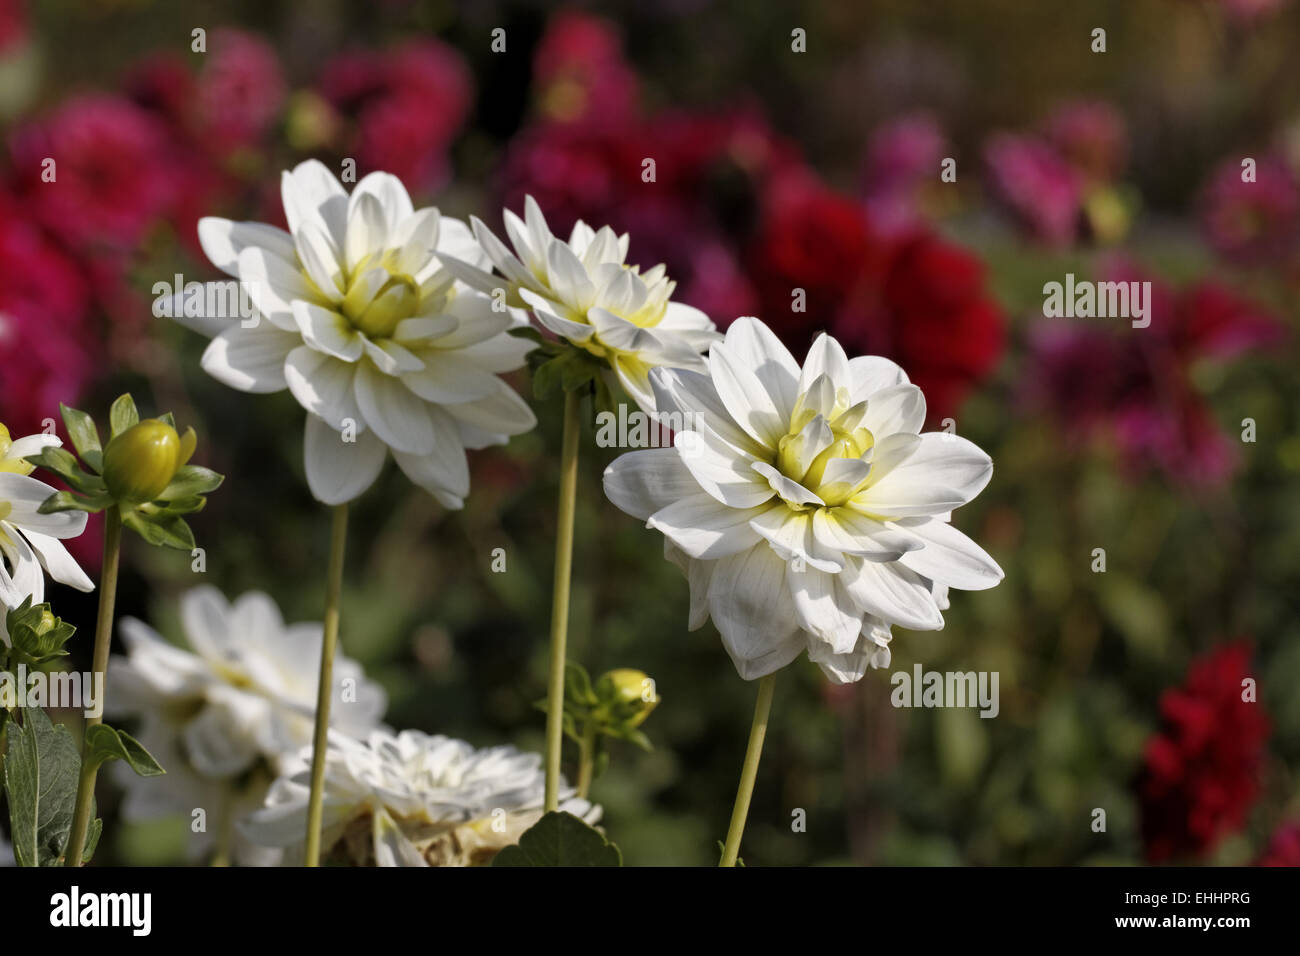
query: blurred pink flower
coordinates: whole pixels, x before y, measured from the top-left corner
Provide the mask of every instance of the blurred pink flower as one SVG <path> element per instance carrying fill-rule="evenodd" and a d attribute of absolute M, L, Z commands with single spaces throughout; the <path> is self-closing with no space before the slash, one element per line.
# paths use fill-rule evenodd
<path fill-rule="evenodd" d="M 341 147 L 345 154 L 356 159 L 358 177 L 380 169 L 398 176 L 414 193 L 431 192 L 442 186 L 449 174 L 447 150 L 466 117 L 473 97 L 472 78 L 464 59 L 455 49 L 437 40 L 414 41 L 389 51 L 363 51 L 340 54 L 326 65 L 317 86 L 323 97 L 351 123 Z"/>
<path fill-rule="evenodd" d="M 938 181 L 942 162 L 949 144 L 936 119 L 928 114 L 911 114 L 894 119 L 874 131 L 869 142 L 862 175 L 864 194 L 872 223 L 880 233 L 896 233 L 917 225 L 924 219 L 923 191 Z"/>
<path fill-rule="evenodd" d="M 1080 100 L 1065 103 L 1057 107 L 1047 121 L 1045 131 L 1047 139 L 1063 158 L 1083 174 L 1091 183 L 1112 182 L 1124 168 L 1127 151 L 1127 133 L 1122 115 L 1111 104 L 1101 101 Z"/>
<path fill-rule="evenodd" d="M 985 146 L 984 155 L 995 197 L 1005 206 L 1032 237 L 1051 246 L 1066 246 L 1078 237 L 1080 229 L 1084 182 L 1082 174 L 1045 141 L 1034 136 L 1000 133 L 991 137 Z"/>
<path fill-rule="evenodd" d="M 77 402 L 95 371 L 96 343 L 88 321 L 88 287 L 79 267 L 9 197 L 0 197 L 0 259 L 6 263 L 6 280 L 0 284 L 0 420 L 16 435 L 40 432 L 44 418 L 59 420 L 59 402 Z"/>
<path fill-rule="evenodd" d="M 40 223 L 78 250 L 134 248 L 176 199 L 180 183 L 167 130 L 154 116 L 124 98 L 108 94 L 91 94 L 66 100 L 53 114 L 18 128 L 10 138 L 15 186 Z M 47 158 L 54 161 L 55 180 L 46 183 L 42 178 Z"/>
<path fill-rule="evenodd" d="M 1136 477 L 1157 470 L 1176 485 L 1186 487 L 1216 486 L 1229 478 L 1238 460 L 1235 444 L 1219 426 L 1205 400 L 1194 387 L 1190 372 L 1196 363 L 1208 360 L 1228 360 L 1246 351 L 1279 343 L 1285 336 L 1285 327 L 1260 307 L 1213 281 L 1203 281 L 1176 292 L 1163 283 L 1152 281 L 1151 324 L 1146 330 L 1053 321 L 1036 325 L 1030 334 L 1031 371 L 1024 394 L 1031 404 L 1048 410 L 1073 439 L 1106 438 L 1114 444 L 1127 473 Z M 1150 280 L 1132 265 L 1118 264 L 1104 275 L 1113 282 Z"/>
<path fill-rule="evenodd" d="M 621 39 L 615 26 L 608 21 L 573 11 L 564 11 L 550 20 L 534 54 L 533 72 L 541 113 L 561 123 L 636 113 L 639 93 L 639 80 L 624 58 Z"/>
<path fill-rule="evenodd" d="M 1243 182 L 1242 156 L 1226 159 L 1211 175 L 1201 196 L 1201 221 L 1203 233 L 1210 246 L 1227 261 L 1243 265 L 1275 264 L 1291 256 L 1300 242 L 1300 185 L 1286 164 L 1274 157 L 1267 156 L 1257 159 L 1255 182 Z"/>
<path fill-rule="evenodd" d="M 272 46 L 257 35 L 223 27 L 213 32 L 208 53 L 198 77 L 196 97 L 192 107 L 197 111 L 200 134 L 213 152 L 225 153 L 236 147 L 245 146 L 261 138 L 278 116 L 286 98 L 287 87 L 278 59 Z"/>

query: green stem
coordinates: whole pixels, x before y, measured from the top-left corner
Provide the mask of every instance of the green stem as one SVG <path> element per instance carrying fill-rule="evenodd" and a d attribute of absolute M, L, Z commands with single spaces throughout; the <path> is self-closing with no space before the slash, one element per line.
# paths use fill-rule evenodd
<path fill-rule="evenodd" d="M 596 734 L 597 727 L 595 721 L 589 720 L 584 723 L 583 735 L 580 744 L 579 769 L 577 781 L 577 797 L 583 799 L 587 798 L 592 780 L 595 760 Z"/>
<path fill-rule="evenodd" d="M 338 639 L 341 596 L 348 513 L 348 505 L 344 503 L 333 507 L 323 638 L 314 729 L 313 750 L 305 845 L 305 865 L 312 868 L 319 865 L 323 803 L 323 788 L 333 683 L 333 666 Z"/>
<path fill-rule="evenodd" d="M 732 867 L 736 865 L 764 741 L 775 684 L 775 673 L 760 679 L 750 735 L 726 841 L 720 867 Z"/>
<path fill-rule="evenodd" d="M 101 714 L 107 689 L 106 676 L 111 640 L 119 565 L 121 533 L 121 510 L 115 505 L 105 510 L 102 568 L 99 589 L 99 599 L 93 653 L 92 670 L 102 689 L 99 709 Z M 69 838 L 64 857 L 64 866 L 80 866 L 91 819 L 98 764 L 92 764 L 88 747 L 83 743 L 82 763 Z M 102 716 L 85 717 L 84 731 L 102 722 Z"/>
<path fill-rule="evenodd" d="M 568 623 L 580 426 L 580 396 L 573 392 L 565 392 L 560 481 L 557 516 L 557 533 L 553 587 L 553 608 L 550 641 L 550 662 L 546 732 L 545 811 L 557 810 L 563 733 L 563 710 L 567 630 Z"/>

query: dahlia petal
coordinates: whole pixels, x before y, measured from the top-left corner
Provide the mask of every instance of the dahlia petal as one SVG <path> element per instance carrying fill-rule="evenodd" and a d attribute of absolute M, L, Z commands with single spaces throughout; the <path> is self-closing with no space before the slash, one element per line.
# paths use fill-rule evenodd
<path fill-rule="evenodd" d="M 342 441 L 341 434 L 316 415 L 308 415 L 305 432 L 304 453 L 305 467 L 309 489 L 316 499 L 327 505 L 343 504 L 356 498 L 372 485 L 382 468 L 387 450 L 384 443 L 369 431 L 360 431 L 352 442 Z"/>
<path fill-rule="evenodd" d="M 651 515 L 686 497 L 700 494 L 700 488 L 696 480 L 684 464 L 676 450 L 671 448 L 656 448 L 629 452 L 618 457 L 604 471 L 603 484 L 606 495 L 615 506 L 626 513 L 642 520 L 648 520 Z"/>
<path fill-rule="evenodd" d="M 207 373 L 223 383 L 240 391 L 263 394 L 277 392 L 287 387 L 284 370 L 285 360 L 290 352 L 301 346 L 302 337 L 272 328 L 247 328 L 237 325 L 225 329 L 210 342 L 201 359 L 201 365 Z"/>

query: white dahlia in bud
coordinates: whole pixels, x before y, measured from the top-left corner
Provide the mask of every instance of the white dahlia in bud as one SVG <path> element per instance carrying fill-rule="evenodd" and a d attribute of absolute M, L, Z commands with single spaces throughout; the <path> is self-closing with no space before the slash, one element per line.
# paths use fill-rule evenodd
<path fill-rule="evenodd" d="M 658 366 L 704 370 L 702 351 L 719 338 L 714 324 L 702 311 L 670 299 L 675 288 L 662 264 L 642 273 L 638 266 L 626 264 L 629 236 L 616 234 L 608 225 L 596 231 L 581 221 L 576 223 L 567 242 L 552 235 L 538 204 L 530 196 L 525 199 L 525 219 L 508 210 L 502 214 L 513 251 L 476 218 L 471 217 L 474 235 L 502 277 L 494 276 L 479 265 L 456 257 L 455 252 L 440 254 L 450 272 L 473 287 L 492 295 L 502 289 L 509 304 L 528 307 L 544 328 L 606 362 L 626 391 L 648 412 L 656 410 L 648 372 Z"/>
<path fill-rule="evenodd" d="M 289 232 L 264 224 L 205 218 L 199 222 L 199 239 L 212 264 L 238 279 L 257 313 L 255 317 L 195 315 L 194 300 L 231 302 L 230 295 L 186 296 L 173 307 L 179 321 L 216 336 L 202 358 L 204 370 L 231 387 L 260 394 L 288 388 L 308 412 L 305 442 L 306 473 L 313 495 L 326 504 L 344 503 L 362 493 L 377 478 L 389 450 L 407 476 L 448 507 L 461 507 L 470 485 L 465 450 L 502 443 L 536 424 L 530 408 L 498 375 L 521 366 L 531 345 L 506 334 L 508 328 L 525 323 L 522 316 L 461 282 L 439 262 L 438 252 L 486 266 L 486 259 L 463 222 L 440 215 L 436 207 L 416 210 L 399 179 L 380 171 L 364 177 L 349 195 L 323 164 L 312 159 L 283 174 L 282 196 Z"/>
<path fill-rule="evenodd" d="M 888 666 L 891 624 L 921 630 L 942 628 L 948 587 L 971 590 L 992 587 L 1003 577 L 998 565 L 977 545 L 950 524 L 951 510 L 971 500 L 990 481 L 991 458 L 967 439 L 944 433 L 918 434 L 925 418 L 925 399 L 897 364 L 878 356 L 849 359 L 835 339 L 822 335 L 814 344 L 802 369 L 767 326 L 755 318 L 740 318 L 711 349 L 707 373 L 658 368 L 651 377 L 661 410 L 681 412 L 692 428 L 677 434 L 675 447 L 631 452 L 612 462 L 604 476 L 605 492 L 617 506 L 665 534 L 665 554 L 686 572 L 691 590 L 691 629 L 712 618 L 742 678 L 758 679 L 788 664 L 804 650 L 837 684 L 859 680 L 868 666 Z"/>
<path fill-rule="evenodd" d="M 544 779 L 540 756 L 505 746 L 477 749 L 463 741 L 410 730 L 395 734 L 376 729 L 364 742 L 331 733 L 325 759 L 323 857 L 352 865 L 399 866 L 458 866 L 487 864 L 501 848 L 518 842 L 519 836 L 543 815 Z M 305 830 L 312 754 L 309 746 L 293 757 L 268 794 L 265 806 L 239 825 L 247 839 L 266 847 L 300 848 Z M 563 791 L 560 809 L 594 824 L 600 817 L 600 808 Z"/>

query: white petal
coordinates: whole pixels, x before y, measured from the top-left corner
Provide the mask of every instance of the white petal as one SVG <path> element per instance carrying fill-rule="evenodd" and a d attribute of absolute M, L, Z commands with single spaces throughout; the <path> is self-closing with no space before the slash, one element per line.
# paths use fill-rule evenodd
<path fill-rule="evenodd" d="M 364 344 L 360 335 L 340 313 L 300 300 L 294 300 L 293 313 L 304 340 L 316 350 L 347 362 L 356 362 L 364 352 Z"/>
<path fill-rule="evenodd" d="M 810 513 L 806 512 L 794 512 L 782 503 L 775 503 L 752 521 L 751 526 L 768 541 L 783 560 L 794 564 L 795 557 L 820 571 L 839 572 L 845 567 L 842 553 L 823 547 L 812 533 Z"/>
<path fill-rule="evenodd" d="M 444 410 L 459 422 L 470 425 L 488 432 L 511 436 L 521 434 L 532 429 L 536 424 L 536 417 L 526 401 L 505 382 L 494 378 L 495 389 L 491 394 L 481 398 L 445 406 Z"/>
<path fill-rule="evenodd" d="M 463 505 L 463 499 L 469 492 L 470 480 L 466 455 L 454 422 L 442 409 L 432 407 L 427 410 L 435 438 L 431 452 L 423 455 L 413 455 L 395 451 L 394 456 L 403 472 L 416 484 L 433 494 L 447 507 L 458 508 Z"/>
<path fill-rule="evenodd" d="M 11 512 L 5 517 L 8 522 L 25 530 L 29 529 L 58 538 L 64 539 L 78 536 L 85 529 L 87 514 L 81 511 L 67 511 L 41 515 L 38 510 L 42 503 L 56 493 L 56 489 L 32 477 L 9 472 L 0 472 L 0 502 L 7 502 L 11 507 Z"/>
<path fill-rule="evenodd" d="M 434 433 L 424 401 L 412 392 L 398 380 L 383 374 L 366 363 L 360 363 L 354 382 L 355 394 L 362 414 L 371 430 L 393 449 L 416 455 L 424 455 L 433 451 Z"/>
<path fill-rule="evenodd" d="M 881 563 L 853 558 L 850 568 L 844 573 L 843 582 L 855 604 L 864 611 L 890 622 L 916 630 L 935 630 L 943 627 L 943 619 L 926 582 L 913 572 L 898 563 Z"/>
<path fill-rule="evenodd" d="M 724 645 L 742 679 L 753 680 L 774 672 L 794 660 L 805 645 L 793 613 L 791 597 L 785 579 L 785 564 L 764 544 L 716 562 L 709 586 L 709 602 L 710 614 L 722 637 Z"/>
<path fill-rule="evenodd" d="M 343 442 L 341 434 L 315 415 L 308 415 L 305 432 L 304 459 L 308 485 L 314 497 L 325 504 L 334 505 L 348 502 L 362 494 L 376 479 L 383 465 L 386 449 L 384 443 L 368 431 L 357 434 L 355 442 Z"/>
<path fill-rule="evenodd" d="M 755 507 L 769 500 L 775 493 L 768 482 L 751 468 L 752 459 L 736 451 L 721 440 L 706 422 L 700 421 L 695 430 L 678 432 L 673 442 L 682 461 L 691 472 L 701 487 L 720 502 L 730 507 L 739 508 Z"/>
<path fill-rule="evenodd" d="M 952 526 L 935 519 L 899 519 L 898 525 L 924 542 L 923 548 L 909 552 L 902 557 L 902 563 L 923 576 L 963 590 L 980 590 L 995 586 L 1005 576 L 999 566 L 984 550 L 967 536 Z"/>
<path fill-rule="evenodd" d="M 784 421 L 788 422 L 796 399 L 800 369 L 794 358 L 767 325 L 753 317 L 740 317 L 727 328 L 725 340 L 728 350 L 742 363 L 753 371 L 773 400 Z"/>
<path fill-rule="evenodd" d="M 707 374 L 683 369 L 655 368 L 650 373 L 651 384 L 656 396 L 656 407 L 661 414 L 674 413 L 690 416 L 697 421 L 704 420 L 722 440 L 751 456 L 767 456 L 771 450 L 757 442 L 738 426 L 720 398 L 712 380 Z"/>
<path fill-rule="evenodd" d="M 857 643 L 861 628 L 863 614 L 855 605 L 844 588 L 839 575 L 822 571 L 810 566 L 800 567 L 790 562 L 787 566 L 787 582 L 793 596 L 796 616 L 803 629 L 816 635 L 829 644 L 833 653 L 840 654 L 849 653 Z"/>
<path fill-rule="evenodd" d="M 749 524 L 764 508 L 733 509 L 719 504 L 712 496 L 702 492 L 675 501 L 651 515 L 646 525 L 661 531 L 691 557 L 714 559 L 731 555 L 751 547 L 760 540 L 759 534 Z"/>
<path fill-rule="evenodd" d="M 29 595 L 34 605 L 44 601 L 44 575 L 38 558 L 28 542 L 7 522 L 0 522 L 0 552 L 5 560 L 0 560 L 0 606 L 0 614 L 5 608 L 20 606 Z"/>
<path fill-rule="evenodd" d="M 62 447 L 62 440 L 56 435 L 40 433 L 34 435 L 24 436 L 13 440 L 4 455 L 2 460 L 18 461 L 34 455 L 39 455 L 46 447 Z"/>
<path fill-rule="evenodd" d="M 276 326 L 287 331 L 294 331 L 298 327 L 293 315 L 293 303 L 296 298 L 316 302 L 320 297 L 313 289 L 302 272 L 295 257 L 293 262 L 287 262 L 259 247 L 250 247 L 241 251 L 238 264 L 242 285 L 258 312 Z"/>
<path fill-rule="evenodd" d="M 854 507 L 866 513 L 888 517 L 935 514 L 948 511 L 970 501 L 988 484 L 994 467 L 988 455 L 963 437 L 945 433 L 929 433 L 919 436 L 899 433 L 885 439 L 875 446 L 872 462 L 872 472 L 864 489 L 851 501 Z"/>
<path fill-rule="evenodd" d="M 888 387 L 909 382 L 909 378 L 898 364 L 886 358 L 877 356 L 861 356 L 849 360 L 851 401 L 855 404 Z"/>
<path fill-rule="evenodd" d="M 282 174 L 281 195 L 289 231 L 296 236 L 305 223 L 316 223 L 323 227 L 338 251 L 342 249 L 346 231 L 348 197 L 343 187 L 324 164 L 312 158 L 301 163 L 291 172 Z"/>
<path fill-rule="evenodd" d="M 367 175 L 358 182 L 349 199 L 349 220 L 354 209 L 366 199 L 375 200 L 384 217 L 385 233 L 391 233 L 414 213 L 413 205 L 405 187 L 397 177 L 389 173 L 376 171 Z"/>
<path fill-rule="evenodd" d="M 870 430 L 877 442 L 894 433 L 903 432 L 917 434 L 924 423 L 926 414 L 926 405 L 923 393 L 915 385 L 901 384 L 878 390 L 869 397 L 866 411 L 860 424 Z"/>
<path fill-rule="evenodd" d="M 241 252 L 246 248 L 260 248 L 291 265 L 296 261 L 296 251 L 292 236 L 283 230 L 267 224 L 255 222 L 238 222 L 216 217 L 202 217 L 197 224 L 197 233 L 202 250 L 214 266 L 231 276 L 240 277 L 238 261 Z"/>
<path fill-rule="evenodd" d="M 384 209 L 375 195 L 361 193 L 359 189 L 351 195 L 346 240 L 344 250 L 348 269 L 354 271 L 369 257 L 380 255 L 386 247 L 388 236 L 388 224 Z"/>
<path fill-rule="evenodd" d="M 813 534 L 825 549 L 865 557 L 877 561 L 895 561 L 907 552 L 919 549 L 923 544 L 919 538 L 892 525 L 869 518 L 846 508 L 818 509 L 813 516 Z"/>
<path fill-rule="evenodd" d="M 308 346 L 300 346 L 289 353 L 285 361 L 284 372 L 287 385 L 297 400 L 310 412 L 322 418 L 335 430 L 342 430 L 349 419 L 358 430 L 365 430 L 365 422 L 355 398 L 354 383 L 357 365 L 340 361 Z"/>
<path fill-rule="evenodd" d="M 765 448 L 774 450 L 788 428 L 788 416 L 784 419 L 763 383 L 747 364 L 744 356 L 732 354 L 724 343 L 715 343 L 710 350 L 709 366 L 711 378 L 719 396 L 733 420 L 748 434 Z"/>
<path fill-rule="evenodd" d="M 94 590 L 94 583 L 85 573 L 58 539 L 25 528 L 23 534 L 39 558 L 41 564 L 54 580 L 82 591 L 87 592 Z"/>
<path fill-rule="evenodd" d="M 509 310 L 500 310 L 493 308 L 493 298 L 471 290 L 465 290 L 456 294 L 446 308 L 446 314 L 457 321 L 456 328 L 438 339 L 437 347 L 447 349 L 460 348 L 489 340 L 503 333 L 515 323 L 515 318 Z"/>
<path fill-rule="evenodd" d="M 604 471 L 603 484 L 606 495 L 615 506 L 629 515 L 643 520 L 680 499 L 701 493 L 699 484 L 685 466 L 676 450 L 671 448 L 656 448 L 629 452 L 618 457 Z"/>
<path fill-rule="evenodd" d="M 201 359 L 201 365 L 210 375 L 232 388 L 251 393 L 272 393 L 286 388 L 284 368 L 286 358 L 291 351 L 301 346 L 301 337 L 272 327 L 243 328 L 239 324 L 226 329 L 210 342 Z"/>
<path fill-rule="evenodd" d="M 832 337 L 823 332 L 810 349 L 801 373 L 799 384 L 799 393 L 805 392 L 819 376 L 826 374 L 835 390 L 843 388 L 851 390 L 852 378 L 848 359 L 841 345 Z"/>

